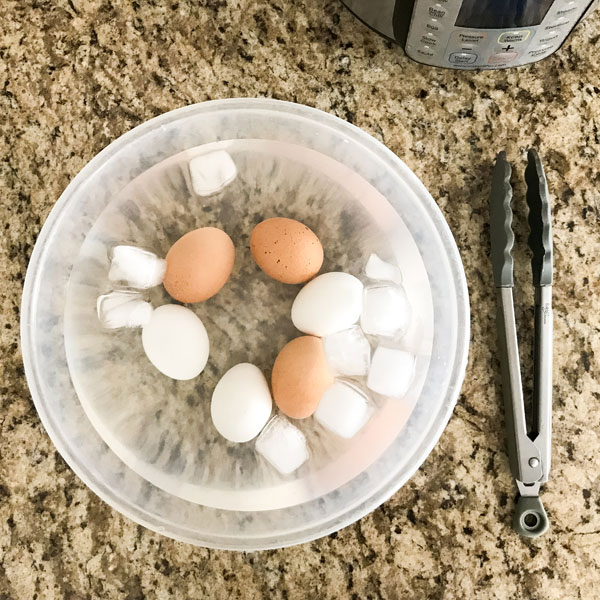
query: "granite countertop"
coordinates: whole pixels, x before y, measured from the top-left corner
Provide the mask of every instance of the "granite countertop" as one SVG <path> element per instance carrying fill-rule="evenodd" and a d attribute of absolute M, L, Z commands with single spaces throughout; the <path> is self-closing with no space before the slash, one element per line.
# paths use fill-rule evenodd
<path fill-rule="evenodd" d="M 335 0 L 104 1 L 100 0 L 3 1 L 0 22 L 0 342 L 0 598 L 346 598 L 474 598 L 549 599 L 597 598 L 600 581 L 600 144 L 600 11 L 584 23 L 557 54 L 535 65 L 508 71 L 469 73 L 422 67 L 358 22 Z M 378 510 L 336 534 L 292 549 L 247 554 L 197 548 L 159 536 L 120 515 L 89 491 L 64 463 L 41 426 L 25 382 L 19 342 L 19 309 L 24 275 L 34 242 L 47 214 L 67 184 L 96 153 L 121 134 L 157 114 L 195 102 L 237 96 L 266 96 L 304 103 L 342 117 L 371 133 L 403 159 L 428 187 L 448 221 L 463 256 L 473 312 L 470 358 L 466 378 L 454 415 L 434 451 L 410 481 Z M 536 145 L 544 158 L 554 206 L 555 276 L 554 442 L 552 476 L 542 495 L 553 526 L 546 536 L 534 541 L 521 540 L 510 528 L 515 488 L 508 471 L 496 354 L 494 300 L 488 256 L 489 236 L 487 200 L 491 160 L 504 147 L 520 176 L 528 146 Z M 531 316 L 527 273 L 520 275 L 519 317 Z M 524 371 L 530 373 L 529 345 L 522 340 Z M 517 236 L 523 244 L 527 228 L 520 222 Z M 523 194 L 521 177 L 515 180 L 515 194 Z"/>

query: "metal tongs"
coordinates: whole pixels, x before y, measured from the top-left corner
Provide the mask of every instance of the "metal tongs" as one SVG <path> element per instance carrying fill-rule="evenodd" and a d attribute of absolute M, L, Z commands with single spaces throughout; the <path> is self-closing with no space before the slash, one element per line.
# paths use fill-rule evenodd
<path fill-rule="evenodd" d="M 511 169 L 504 151 L 498 154 L 494 168 L 490 201 L 491 241 L 491 257 L 497 297 L 497 325 L 510 467 L 519 491 L 513 522 L 514 529 L 524 537 L 538 537 L 548 529 L 549 521 L 539 496 L 540 486 L 548 480 L 551 458 L 552 399 L 552 303 L 553 257 L 550 204 L 547 183 L 542 164 L 537 152 L 531 148 L 528 153 L 528 163 L 525 173 L 530 232 L 528 243 L 532 253 L 532 271 L 535 290 L 535 312 L 534 373 L 531 430 L 527 431 L 513 298 L 514 279 L 512 250 L 515 238 L 512 229 L 512 188 L 510 183 Z"/>

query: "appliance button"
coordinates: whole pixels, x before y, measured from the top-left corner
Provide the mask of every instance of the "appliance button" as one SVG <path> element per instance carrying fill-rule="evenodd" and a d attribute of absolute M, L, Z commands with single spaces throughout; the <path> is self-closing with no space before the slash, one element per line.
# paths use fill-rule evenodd
<path fill-rule="evenodd" d="M 512 62 L 517 58 L 518 54 L 517 52 L 503 52 L 494 54 L 489 57 L 488 64 L 498 64 Z"/>
<path fill-rule="evenodd" d="M 542 56 L 548 53 L 553 47 L 550 43 L 545 45 L 541 45 L 535 48 L 528 51 L 528 55 L 534 57 Z"/>
<path fill-rule="evenodd" d="M 430 32 L 426 32 L 421 36 L 420 41 L 421 44 L 429 46 L 437 46 L 439 42 L 439 38 L 435 34 Z"/>
<path fill-rule="evenodd" d="M 447 13 L 447 9 L 440 4 L 436 3 L 436 4 L 429 6 L 428 11 L 429 16 L 432 18 L 440 19 L 444 17 Z"/>
<path fill-rule="evenodd" d="M 562 27 L 570 23 L 570 20 L 564 17 L 562 17 L 544 27 L 546 31 L 547 30 L 551 30 Z"/>
<path fill-rule="evenodd" d="M 498 43 L 500 44 L 507 43 L 512 44 L 522 42 L 528 39 L 530 35 L 530 30 L 520 30 L 516 31 L 507 31 L 502 33 L 498 38 Z"/>
<path fill-rule="evenodd" d="M 556 15 L 560 17 L 564 16 L 578 9 L 577 3 L 574 1 L 571 1 L 567 2 L 561 7 L 556 11 Z"/>
<path fill-rule="evenodd" d="M 538 42 L 543 44 L 546 43 L 553 41 L 559 38 L 560 34 L 559 32 L 555 30 L 551 30 L 538 40 Z"/>
<path fill-rule="evenodd" d="M 437 19 L 431 18 L 426 22 L 425 27 L 428 31 L 436 33 L 441 33 L 444 29 L 444 28 L 441 22 Z"/>
<path fill-rule="evenodd" d="M 487 32 L 469 31 L 456 31 L 454 35 L 456 41 L 460 44 L 471 44 L 475 45 L 480 43 L 484 41 L 487 36 Z"/>
<path fill-rule="evenodd" d="M 435 56 L 435 50 L 429 46 L 423 46 L 417 49 L 417 53 L 425 57 L 430 57 L 428 58 Z"/>
<path fill-rule="evenodd" d="M 448 59 L 450 63 L 455 64 L 460 64 L 464 65 L 469 64 L 473 64 L 477 61 L 478 55 L 474 53 L 464 52 L 455 52 L 450 54 Z"/>

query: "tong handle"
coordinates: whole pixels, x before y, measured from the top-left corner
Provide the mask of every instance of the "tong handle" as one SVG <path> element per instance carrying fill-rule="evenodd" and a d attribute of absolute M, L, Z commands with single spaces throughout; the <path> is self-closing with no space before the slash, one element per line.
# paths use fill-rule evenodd
<path fill-rule="evenodd" d="M 551 459 L 552 411 L 552 345 L 553 329 L 552 302 L 552 286 L 536 287 L 535 294 L 535 317 L 534 332 L 535 336 L 534 351 L 533 407 L 532 431 L 530 435 L 540 451 L 543 469 L 541 482 L 547 482 L 549 474 Z"/>
<path fill-rule="evenodd" d="M 507 433 L 507 442 L 511 472 L 516 480 L 526 485 L 533 485 L 541 479 L 543 472 L 542 456 L 538 447 L 528 436 L 526 423 L 521 376 L 517 335 L 512 288 L 508 287 L 501 287 L 496 289 L 497 297 L 497 323 L 499 347 L 499 354 L 502 376 L 502 390 L 505 407 L 505 417 Z"/>
<path fill-rule="evenodd" d="M 542 163 L 536 150 L 530 149 L 528 153 L 528 162 L 525 174 L 527 186 L 527 203 L 529 207 L 528 219 L 530 230 L 528 242 L 532 252 L 532 272 L 535 289 L 535 332 L 533 398 L 533 429 L 531 435 L 540 449 L 544 469 L 542 483 L 548 480 L 551 458 L 552 400 L 552 342 L 553 328 L 552 305 L 553 261 L 551 212 L 547 182 Z"/>

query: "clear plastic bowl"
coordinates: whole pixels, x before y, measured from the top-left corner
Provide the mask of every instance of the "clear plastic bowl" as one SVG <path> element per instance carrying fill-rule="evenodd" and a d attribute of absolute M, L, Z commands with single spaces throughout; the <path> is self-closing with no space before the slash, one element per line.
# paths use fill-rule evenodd
<path fill-rule="evenodd" d="M 439 209 L 419 180 L 396 156 L 363 131 L 335 117 L 304 106 L 266 99 L 240 99 L 209 102 L 176 110 L 149 121 L 115 141 L 88 164 L 63 193 L 44 226 L 36 244 L 26 278 L 22 311 L 21 335 L 27 380 L 42 422 L 62 456 L 84 482 L 113 507 L 144 526 L 177 539 L 208 547 L 247 550 L 281 547 L 305 542 L 345 526 L 369 512 L 399 489 L 427 457 L 451 415 L 464 376 L 469 341 L 469 312 L 466 282 L 457 248 Z M 399 263 L 416 317 L 402 344 L 417 355 L 417 375 L 403 402 L 376 398 L 377 412 L 356 437 L 345 442 L 326 432 L 313 418 L 299 423 L 311 447 L 311 459 L 292 476 L 280 476 L 256 454 L 253 444 L 231 445 L 216 434 L 208 416 L 211 391 L 222 372 L 237 362 L 254 362 L 267 373 L 279 348 L 297 334 L 289 320 L 289 307 L 298 288 L 269 281 L 253 264 L 247 248 L 249 231 L 259 219 L 277 215 L 295 217 L 311 226 L 320 235 L 327 255 L 324 270 L 345 270 L 361 277 L 370 251 Z M 143 356 L 138 330 L 107 332 L 100 327 L 94 313 L 96 296 L 109 290 L 107 249 L 114 243 L 131 242 L 163 254 L 179 235 L 202 225 L 224 226 L 236 244 L 236 263 L 230 282 L 213 300 L 192 307 L 207 325 L 212 347 L 208 369 L 193 382 L 175 382 L 157 373 Z M 190 157 L 211 147 L 228 149 L 239 168 L 238 180 L 218 195 L 200 200 L 187 193 L 185 166 Z M 161 286 L 149 292 L 155 306 L 170 301 Z"/>

